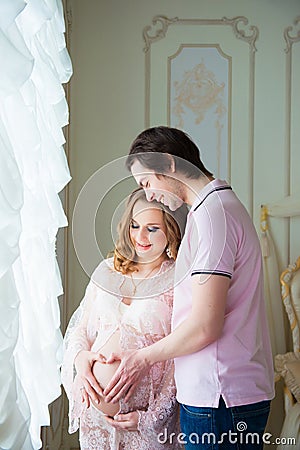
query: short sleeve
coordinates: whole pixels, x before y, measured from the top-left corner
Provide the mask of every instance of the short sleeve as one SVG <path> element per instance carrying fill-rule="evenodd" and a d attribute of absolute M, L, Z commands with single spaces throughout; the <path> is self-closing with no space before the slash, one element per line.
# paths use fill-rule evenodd
<path fill-rule="evenodd" d="M 233 273 L 238 244 L 231 217 L 225 213 L 224 209 L 217 205 L 210 203 L 208 205 L 204 205 L 192 214 L 191 219 L 191 225 L 189 245 L 192 257 L 192 276 L 197 274 L 208 275 L 212 274 L 224 276 L 231 278 Z"/>

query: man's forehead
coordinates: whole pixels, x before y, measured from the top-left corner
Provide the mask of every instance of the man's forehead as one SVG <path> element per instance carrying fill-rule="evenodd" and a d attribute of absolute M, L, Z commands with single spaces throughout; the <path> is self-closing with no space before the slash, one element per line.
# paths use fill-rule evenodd
<path fill-rule="evenodd" d="M 137 181 L 139 183 L 149 178 L 155 174 L 155 173 L 153 170 L 149 169 L 146 168 L 139 163 L 138 164 L 134 163 L 131 168 L 131 170 L 132 174 Z"/>

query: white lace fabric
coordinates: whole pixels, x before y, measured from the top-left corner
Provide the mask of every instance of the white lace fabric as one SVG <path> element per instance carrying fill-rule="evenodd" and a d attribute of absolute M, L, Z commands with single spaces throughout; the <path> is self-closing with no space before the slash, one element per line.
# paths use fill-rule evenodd
<path fill-rule="evenodd" d="M 157 437 L 161 433 L 178 433 L 178 406 L 175 399 L 176 391 L 174 380 L 174 367 L 173 360 L 153 365 L 148 376 L 141 383 L 128 403 L 120 400 L 120 414 L 138 410 L 139 418 L 138 431 L 118 431 L 107 423 L 99 411 L 92 407 L 86 409 L 82 404 L 74 367 L 74 358 L 80 350 L 99 351 L 117 329 L 120 334 L 120 349 L 136 349 L 150 345 L 170 333 L 173 298 L 174 262 L 170 260 L 163 263 L 158 274 L 154 277 L 139 284 L 136 294 L 129 306 L 124 307 L 122 288 L 125 276 L 113 270 L 112 259 L 107 259 L 100 264 L 93 274 L 82 302 L 71 318 L 64 339 L 64 362 L 62 368 L 62 380 L 69 399 L 69 433 L 75 432 L 80 426 L 80 442 L 82 450 L 97 450 L 101 449 L 114 450 L 126 449 L 157 450 L 170 448 L 174 449 L 181 448 L 176 442 L 162 444 Z"/>

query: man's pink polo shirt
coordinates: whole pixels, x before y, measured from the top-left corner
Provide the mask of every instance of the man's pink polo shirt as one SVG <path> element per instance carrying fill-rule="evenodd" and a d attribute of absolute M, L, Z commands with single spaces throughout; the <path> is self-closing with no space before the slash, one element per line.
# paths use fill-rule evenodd
<path fill-rule="evenodd" d="M 272 399 L 274 395 L 273 366 L 263 293 L 262 262 L 259 241 L 252 221 L 244 207 L 226 182 L 216 179 L 211 182 L 200 192 L 189 213 L 185 234 L 182 241 L 176 263 L 173 318 L 172 328 L 174 329 L 190 315 L 192 304 L 191 277 L 197 274 L 203 274 L 207 276 L 224 276 L 230 279 L 223 332 L 219 339 L 198 352 L 175 359 L 175 377 L 177 389 L 177 398 L 180 403 L 202 407 L 218 407 L 220 395 L 222 395 L 227 407 L 249 404 Z"/>

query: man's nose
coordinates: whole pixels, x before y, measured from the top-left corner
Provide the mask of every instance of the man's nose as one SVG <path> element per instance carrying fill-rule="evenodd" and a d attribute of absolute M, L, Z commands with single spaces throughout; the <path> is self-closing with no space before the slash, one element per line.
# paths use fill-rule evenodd
<path fill-rule="evenodd" d="M 145 192 L 147 200 L 148 201 L 153 201 L 155 198 L 155 194 L 153 190 L 149 189 L 148 188 Z"/>

